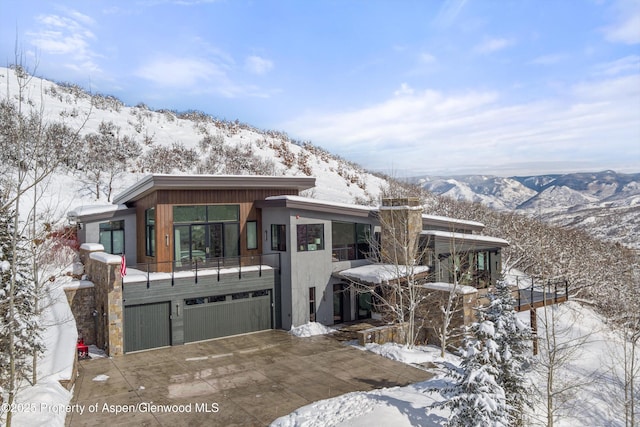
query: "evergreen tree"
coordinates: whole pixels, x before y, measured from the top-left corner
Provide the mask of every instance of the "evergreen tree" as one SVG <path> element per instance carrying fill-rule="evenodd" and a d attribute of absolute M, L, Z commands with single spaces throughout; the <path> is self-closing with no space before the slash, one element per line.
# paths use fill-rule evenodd
<path fill-rule="evenodd" d="M 459 369 L 450 369 L 450 376 L 453 380 L 453 384 L 442 392 L 449 398 L 436 406 L 451 409 L 451 416 L 448 424 L 452 426 L 501 426 L 522 424 L 522 412 L 525 406 L 531 406 L 527 393 L 527 382 L 525 376 L 525 369 L 529 362 L 528 353 L 528 343 L 531 337 L 528 327 L 519 320 L 514 309 L 515 301 L 507 284 L 502 280 L 487 295 L 490 302 L 488 306 L 478 308 L 477 321 L 467 328 L 461 352 L 462 361 Z"/>
<path fill-rule="evenodd" d="M 27 242 L 14 232 L 14 218 L 15 212 L 5 209 L 0 212 L 0 390 L 14 396 L 21 380 L 27 379 L 31 369 L 31 363 L 34 352 L 41 353 L 42 347 L 35 307 L 35 289 L 31 274 L 31 267 L 28 261 L 28 251 L 24 246 Z M 14 241 L 16 234 L 19 241 Z"/>
<path fill-rule="evenodd" d="M 529 357 L 531 336 L 530 328 L 518 318 L 514 308 L 516 301 L 507 283 L 501 280 L 496 285 L 487 295 L 490 301 L 489 306 L 480 309 L 483 313 L 485 321 L 489 321 L 493 323 L 495 330 L 494 340 L 497 345 L 499 357 L 494 360 L 499 373 L 497 379 L 505 392 L 509 415 L 510 425 L 523 425 L 522 414 L 526 406 L 531 406 L 529 389 L 525 371 L 531 362 Z"/>
<path fill-rule="evenodd" d="M 449 376 L 453 379 L 453 384 L 442 391 L 448 399 L 434 406 L 446 408 L 452 410 L 447 425 L 452 426 L 468 427 L 505 426 L 509 425 L 508 408 L 504 390 L 499 382 L 500 372 L 496 366 L 500 356 L 498 345 L 494 339 L 496 331 L 494 325 L 491 321 L 482 319 L 473 324 L 467 329 L 467 335 L 463 342 L 461 353 L 462 361 L 459 369 L 450 368 Z"/>

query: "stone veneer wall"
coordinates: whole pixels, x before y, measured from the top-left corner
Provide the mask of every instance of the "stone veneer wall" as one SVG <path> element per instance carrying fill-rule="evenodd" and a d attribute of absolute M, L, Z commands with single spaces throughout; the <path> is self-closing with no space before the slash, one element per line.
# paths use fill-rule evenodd
<path fill-rule="evenodd" d="M 96 316 L 92 316 L 96 307 L 94 295 L 94 286 L 82 286 L 80 287 L 65 288 L 65 293 L 70 307 L 75 319 L 79 337 L 83 339 L 85 344 L 89 345 L 92 344 L 96 345 Z"/>
<path fill-rule="evenodd" d="M 422 215 L 423 209 L 420 203 L 420 199 L 415 197 L 410 197 L 406 198 L 399 198 L 383 199 L 379 211 L 381 227 L 381 255 L 383 263 L 389 263 L 401 265 L 412 265 L 417 255 L 420 232 L 422 231 Z"/>
<path fill-rule="evenodd" d="M 95 335 L 97 346 L 104 349 L 111 356 L 119 355 L 124 353 L 123 340 L 123 313 L 122 290 L 122 278 L 120 274 L 120 256 L 106 254 L 100 250 L 80 248 L 80 257 L 84 265 L 88 280 L 94 282 L 94 300 L 98 318 L 96 322 L 97 327 Z"/>
<path fill-rule="evenodd" d="M 439 283 L 435 284 L 425 284 L 424 286 L 427 291 L 426 297 L 418 309 L 417 316 L 424 320 L 424 327 L 428 342 L 433 344 L 440 345 L 440 340 L 436 328 L 442 324 L 442 315 L 441 307 L 446 305 L 450 293 L 454 286 L 453 284 L 446 284 Z M 454 311 L 449 328 L 450 332 L 449 345 L 456 346 L 460 345 L 463 334 L 462 327 L 470 325 L 476 320 L 476 308 L 478 305 L 478 290 L 469 286 L 457 285 L 453 303 Z"/>

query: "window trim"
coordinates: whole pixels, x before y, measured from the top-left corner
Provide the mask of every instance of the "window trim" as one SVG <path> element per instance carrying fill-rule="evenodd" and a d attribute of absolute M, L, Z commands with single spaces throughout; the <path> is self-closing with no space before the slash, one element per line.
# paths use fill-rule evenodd
<path fill-rule="evenodd" d="M 287 252 L 286 229 L 286 224 L 271 224 L 271 251 Z"/>
<path fill-rule="evenodd" d="M 310 252 L 321 251 L 325 249 L 324 223 L 315 223 L 313 224 L 300 224 L 296 225 L 296 232 L 297 242 L 296 246 L 298 252 Z M 319 240 L 321 242 L 317 242 L 318 238 L 316 237 L 310 236 L 309 231 L 310 227 L 319 227 L 321 236 Z M 310 243 L 310 237 L 315 239 L 314 243 Z"/>
<path fill-rule="evenodd" d="M 258 237 L 258 225 L 257 220 L 251 220 L 246 222 L 246 240 L 247 250 L 257 250 L 259 245 L 258 242 L 259 238 Z M 253 239 L 250 238 L 253 236 Z M 253 229 L 253 234 L 252 232 Z"/>
<path fill-rule="evenodd" d="M 155 257 L 156 247 L 155 224 L 155 207 L 152 207 L 145 210 L 145 255 L 151 257 Z M 151 212 L 153 212 L 153 222 L 150 221 L 149 218 Z"/>
<path fill-rule="evenodd" d="M 99 224 L 99 234 L 98 232 L 99 239 L 99 243 L 103 241 L 102 237 L 104 233 L 108 233 L 109 243 L 110 246 L 108 252 L 106 247 L 104 252 L 116 255 L 121 255 L 125 254 L 126 250 L 125 237 L 126 239 L 125 230 L 125 220 L 116 220 L 112 221 L 104 222 Z M 114 252 L 114 232 L 120 232 L 122 236 L 122 252 Z"/>

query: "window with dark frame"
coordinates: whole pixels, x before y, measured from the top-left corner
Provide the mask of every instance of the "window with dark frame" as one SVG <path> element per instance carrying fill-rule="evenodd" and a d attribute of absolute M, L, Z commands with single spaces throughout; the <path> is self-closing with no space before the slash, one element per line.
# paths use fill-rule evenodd
<path fill-rule="evenodd" d="M 111 254 L 120 255 L 124 254 L 125 245 L 124 244 L 124 220 L 117 221 L 113 221 L 99 224 L 99 243 L 103 245 L 105 252 Z"/>
<path fill-rule="evenodd" d="M 370 256 L 371 226 L 368 224 L 354 223 L 338 221 L 332 221 L 331 229 L 332 235 L 332 253 L 333 261 L 342 261 L 349 260 L 366 259 Z"/>
<path fill-rule="evenodd" d="M 247 250 L 253 250 L 258 249 L 258 240 L 257 221 L 247 221 L 246 226 Z"/>
<path fill-rule="evenodd" d="M 275 251 L 287 251 L 286 244 L 286 225 L 278 224 L 271 224 L 271 249 Z"/>
<path fill-rule="evenodd" d="M 311 322 L 315 322 L 316 320 L 316 312 L 315 291 L 315 287 L 310 287 L 309 290 L 309 321 Z"/>
<path fill-rule="evenodd" d="M 324 249 L 324 224 L 304 224 L 302 225 L 297 225 L 297 245 L 298 251 L 316 251 Z"/>
<path fill-rule="evenodd" d="M 155 256 L 156 241 L 155 236 L 155 208 L 150 208 L 145 210 L 145 254 L 148 256 Z"/>

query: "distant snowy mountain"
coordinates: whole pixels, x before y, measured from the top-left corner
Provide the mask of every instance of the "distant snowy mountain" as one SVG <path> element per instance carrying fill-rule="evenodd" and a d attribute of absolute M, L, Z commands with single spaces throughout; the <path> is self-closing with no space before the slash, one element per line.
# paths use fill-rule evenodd
<path fill-rule="evenodd" d="M 610 170 L 596 173 L 574 173 L 562 175 L 518 176 L 506 178 L 501 177 L 473 175 L 444 177 L 422 177 L 412 179 L 428 191 L 456 199 L 480 203 L 498 210 L 516 210 L 542 219 L 554 225 L 574 227 L 585 230 L 597 237 L 621 243 L 640 249 L 640 174 L 622 174 Z"/>

